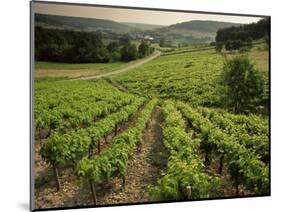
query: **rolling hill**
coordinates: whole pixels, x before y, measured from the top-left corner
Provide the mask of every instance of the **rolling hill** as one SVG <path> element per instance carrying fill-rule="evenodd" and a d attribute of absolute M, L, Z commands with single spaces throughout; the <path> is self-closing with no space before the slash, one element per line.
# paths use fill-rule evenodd
<path fill-rule="evenodd" d="M 223 28 L 234 26 L 238 26 L 241 24 L 225 22 L 194 20 L 192 21 L 179 23 L 167 26 L 156 25 L 152 24 L 148 24 L 125 22 L 121 23 L 114 21 L 102 19 L 76 17 L 53 15 L 40 14 L 38 12 L 35 16 L 35 25 L 38 26 L 49 28 L 66 29 L 84 31 L 98 31 L 96 30 L 112 33 L 111 38 L 119 34 L 130 34 L 132 38 L 139 37 L 146 35 L 152 36 L 157 43 L 162 39 L 166 39 L 168 46 L 176 46 L 187 43 L 190 44 L 197 44 L 208 43 L 214 41 L 217 30 Z"/>
<path fill-rule="evenodd" d="M 76 17 L 64 16 L 54 15 L 38 14 L 39 13 L 35 14 L 35 25 L 37 26 L 41 26 L 49 28 L 60 28 L 78 30 L 88 31 L 105 30 L 109 30 L 113 32 L 122 33 L 127 33 L 131 31 L 130 27 L 124 24 L 119 23 L 114 21 L 101 19 L 88 18 Z"/>
<path fill-rule="evenodd" d="M 185 30 L 201 32 L 206 33 L 216 33 L 218 29 L 223 28 L 240 25 L 240 24 L 228 22 L 209 21 L 195 20 L 193 21 L 179 23 L 166 27 L 166 29 L 173 30 Z"/>
<path fill-rule="evenodd" d="M 238 26 L 241 24 L 226 22 L 210 21 L 194 20 L 192 21 L 179 23 L 160 28 L 154 29 L 150 31 L 150 34 L 154 37 L 159 39 L 163 38 L 169 41 L 171 41 L 171 45 L 176 45 L 180 43 L 207 43 L 215 40 L 216 33 L 218 29 L 234 26 Z"/>
<path fill-rule="evenodd" d="M 133 28 L 146 31 L 147 30 L 152 30 L 165 27 L 166 26 L 161 25 L 149 24 L 138 23 L 122 22 L 122 24 L 124 24 L 132 28 Z"/>

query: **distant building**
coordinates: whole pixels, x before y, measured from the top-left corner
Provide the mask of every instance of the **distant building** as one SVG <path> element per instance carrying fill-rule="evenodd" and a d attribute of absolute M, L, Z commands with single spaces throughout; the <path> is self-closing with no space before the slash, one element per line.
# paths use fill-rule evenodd
<path fill-rule="evenodd" d="M 146 35 L 142 38 L 145 40 L 153 41 L 154 39 L 154 38 L 148 35 Z"/>

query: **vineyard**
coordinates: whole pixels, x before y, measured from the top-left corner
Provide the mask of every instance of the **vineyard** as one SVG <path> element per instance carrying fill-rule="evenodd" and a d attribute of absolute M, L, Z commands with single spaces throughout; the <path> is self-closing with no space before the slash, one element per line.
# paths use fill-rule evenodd
<path fill-rule="evenodd" d="M 201 199 L 269 195 L 270 188 L 269 167 L 270 163 L 268 115 L 251 114 L 235 114 L 224 109 L 218 94 L 223 89 L 219 77 L 223 69 L 224 59 L 233 57 L 231 53 L 223 55 L 215 52 L 214 48 L 206 47 L 183 48 L 162 52 L 161 56 L 128 72 L 101 79 L 70 81 L 66 80 L 36 79 L 34 87 L 35 147 L 35 208 L 69 207 L 74 206 L 119 204 L 143 202 L 193 200 Z M 268 70 L 265 70 L 267 59 L 267 52 L 254 49 L 250 53 L 250 58 L 261 70 L 262 77 L 268 80 Z"/>

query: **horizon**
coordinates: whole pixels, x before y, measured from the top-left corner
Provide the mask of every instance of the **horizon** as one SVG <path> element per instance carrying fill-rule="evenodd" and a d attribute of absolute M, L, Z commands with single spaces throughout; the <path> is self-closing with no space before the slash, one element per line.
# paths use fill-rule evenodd
<path fill-rule="evenodd" d="M 196 19 L 182 22 L 178 22 L 170 25 L 166 25 L 154 24 L 149 23 L 133 22 L 126 21 L 124 22 L 120 22 L 108 19 L 97 18 L 91 17 L 86 17 L 74 16 L 62 15 L 58 15 L 42 13 L 34 13 L 37 14 L 43 15 L 58 16 L 66 17 L 81 18 L 85 18 L 92 19 L 103 20 L 110 21 L 122 24 L 136 24 L 153 25 L 165 27 L 173 25 L 178 24 L 189 22 L 196 21 L 200 21 L 204 22 L 204 21 L 208 22 L 212 22 L 229 23 L 238 24 L 242 24 L 244 23 L 239 23 L 223 21 L 206 20 L 204 20 Z"/>
<path fill-rule="evenodd" d="M 182 12 L 160 11 L 152 10 L 132 9 L 116 8 L 100 7 L 89 5 L 90 6 L 80 5 L 76 5 L 44 3 L 40 3 L 34 2 L 32 6 L 34 13 L 38 13 L 48 15 L 53 15 L 73 17 L 84 18 L 88 18 L 108 20 L 120 23 L 128 23 L 147 24 L 154 25 L 167 26 L 180 23 L 192 21 L 209 21 L 224 22 L 238 24 L 246 24 L 255 22 L 259 21 L 262 17 L 239 16 L 237 15 L 224 15 L 208 14 L 192 12 Z"/>

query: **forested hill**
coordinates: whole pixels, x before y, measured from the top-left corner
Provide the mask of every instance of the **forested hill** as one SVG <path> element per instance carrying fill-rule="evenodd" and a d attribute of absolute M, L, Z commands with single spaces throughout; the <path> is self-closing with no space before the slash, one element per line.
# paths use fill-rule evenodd
<path fill-rule="evenodd" d="M 263 38 L 268 39 L 269 35 L 270 27 L 270 22 L 269 18 L 263 18 L 256 23 L 246 24 L 239 26 L 234 26 L 218 30 L 216 37 L 216 42 L 222 42 L 224 43 L 228 41 L 239 40 L 244 41 L 251 40 L 255 40 Z"/>
<path fill-rule="evenodd" d="M 218 29 L 234 26 L 239 26 L 240 24 L 228 22 L 209 21 L 197 20 L 192 21 L 179 23 L 172 25 L 168 26 L 167 28 L 172 30 L 173 29 L 178 29 L 194 31 L 202 32 L 215 33 L 216 33 Z"/>
<path fill-rule="evenodd" d="M 50 28 L 58 28 L 80 30 L 88 31 L 105 30 L 110 30 L 114 32 L 122 33 L 126 33 L 131 31 L 131 27 L 128 26 L 114 21 L 101 19 L 74 17 L 67 16 L 51 15 L 41 14 L 37 13 L 36 15 L 35 13 L 35 22 L 36 26 L 40 26 Z"/>

